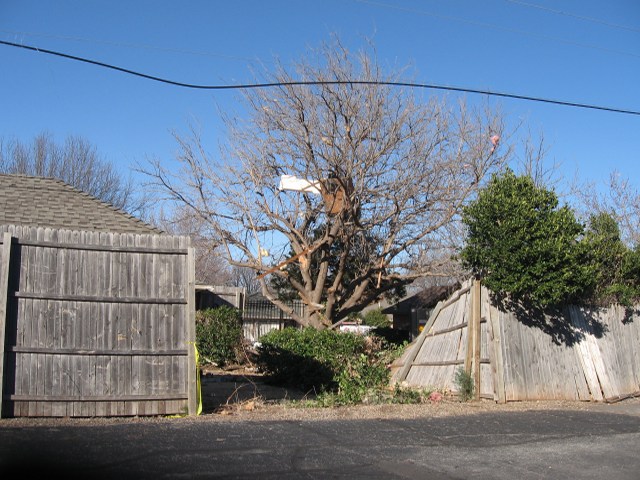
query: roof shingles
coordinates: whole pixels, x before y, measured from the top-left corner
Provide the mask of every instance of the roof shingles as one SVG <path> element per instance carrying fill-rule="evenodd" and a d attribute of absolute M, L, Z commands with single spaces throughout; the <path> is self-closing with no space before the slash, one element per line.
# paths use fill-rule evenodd
<path fill-rule="evenodd" d="M 0 174 L 0 225 L 7 224 L 57 228 L 63 229 L 144 234 L 159 234 L 163 232 L 132 216 L 108 204 L 57 179 L 19 175 Z"/>

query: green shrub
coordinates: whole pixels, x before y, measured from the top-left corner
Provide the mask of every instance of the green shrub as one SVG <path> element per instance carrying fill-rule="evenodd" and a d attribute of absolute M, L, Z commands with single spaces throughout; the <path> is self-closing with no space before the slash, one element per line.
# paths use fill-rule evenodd
<path fill-rule="evenodd" d="M 392 393 L 391 402 L 395 404 L 417 404 L 422 403 L 429 399 L 429 396 L 436 390 L 429 388 L 425 388 L 421 389 L 417 388 L 404 388 L 396 383 Z"/>
<path fill-rule="evenodd" d="M 322 405 L 335 405 L 361 403 L 376 390 L 384 389 L 388 385 L 390 372 L 387 365 L 397 353 L 397 348 L 389 346 L 383 339 L 374 336 L 370 337 L 330 330 L 302 329 L 286 328 L 278 331 L 273 331 L 262 337 L 258 357 L 258 364 L 261 371 L 267 374 L 271 381 L 278 384 L 296 387 L 304 391 L 313 391 L 321 395 Z"/>
<path fill-rule="evenodd" d="M 464 208 L 462 219 L 467 228 L 466 244 L 461 253 L 463 265 L 482 277 L 485 285 L 495 293 L 511 295 L 513 299 L 531 301 L 539 307 L 556 306 L 582 298 L 593 282 L 593 268 L 586 262 L 578 241 L 583 232 L 583 227 L 576 219 L 573 211 L 567 206 L 560 206 L 558 198 L 554 191 L 537 186 L 531 177 L 517 176 L 509 169 L 502 174 L 494 176 L 486 187 L 480 191 L 476 200 Z"/>
<path fill-rule="evenodd" d="M 592 295 L 596 303 L 603 304 L 616 302 L 630 308 L 640 297 L 640 257 L 637 250 L 631 250 L 623 243 L 618 223 L 611 213 L 601 212 L 590 217 L 589 226 L 582 241 L 585 256 L 594 268 L 594 283 Z"/>
<path fill-rule="evenodd" d="M 362 323 L 369 326 L 376 327 L 389 327 L 390 323 L 388 318 L 386 314 L 382 313 L 382 309 L 379 308 L 368 311 L 362 315 Z"/>
<path fill-rule="evenodd" d="M 234 308 L 226 306 L 211 309 L 196 311 L 196 342 L 201 358 L 206 361 L 214 363 L 221 366 L 238 361 L 239 356 L 242 346 L 243 335 L 240 312 Z"/>

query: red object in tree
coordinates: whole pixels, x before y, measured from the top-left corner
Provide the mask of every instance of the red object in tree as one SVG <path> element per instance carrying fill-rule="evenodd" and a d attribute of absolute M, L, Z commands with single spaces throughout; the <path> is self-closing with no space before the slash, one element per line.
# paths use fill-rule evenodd
<path fill-rule="evenodd" d="M 492 135 L 494 136 L 490 137 L 490 140 L 492 144 L 491 154 L 494 151 L 500 139 L 499 135 Z"/>

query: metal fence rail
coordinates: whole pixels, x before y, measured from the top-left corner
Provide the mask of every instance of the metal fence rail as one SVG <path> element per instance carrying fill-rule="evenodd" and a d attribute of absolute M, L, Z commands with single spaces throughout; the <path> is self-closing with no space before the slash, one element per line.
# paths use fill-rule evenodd
<path fill-rule="evenodd" d="M 273 330 L 277 330 L 282 329 L 288 326 L 295 326 L 296 322 L 288 315 L 269 301 L 265 299 L 248 299 L 242 312 L 243 329 L 245 338 L 252 342 L 256 342 L 265 334 Z M 296 300 L 289 303 L 289 306 L 300 315 L 304 315 L 305 307 L 302 301 Z"/>

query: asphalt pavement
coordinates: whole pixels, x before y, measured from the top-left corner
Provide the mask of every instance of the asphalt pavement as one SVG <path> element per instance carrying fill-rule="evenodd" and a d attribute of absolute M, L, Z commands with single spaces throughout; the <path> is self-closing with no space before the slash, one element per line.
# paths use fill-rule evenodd
<path fill-rule="evenodd" d="M 208 478 L 231 479 L 493 479 L 640 479 L 640 406 L 606 405 L 585 411 L 538 411 L 476 414 L 470 416 L 414 419 L 303 421 L 211 421 L 204 418 L 122 422 L 90 426 L 75 423 L 43 426 L 8 426 L 0 421 L 0 473 L 3 478 L 40 478 L 44 475 L 66 479 L 155 479 Z"/>

